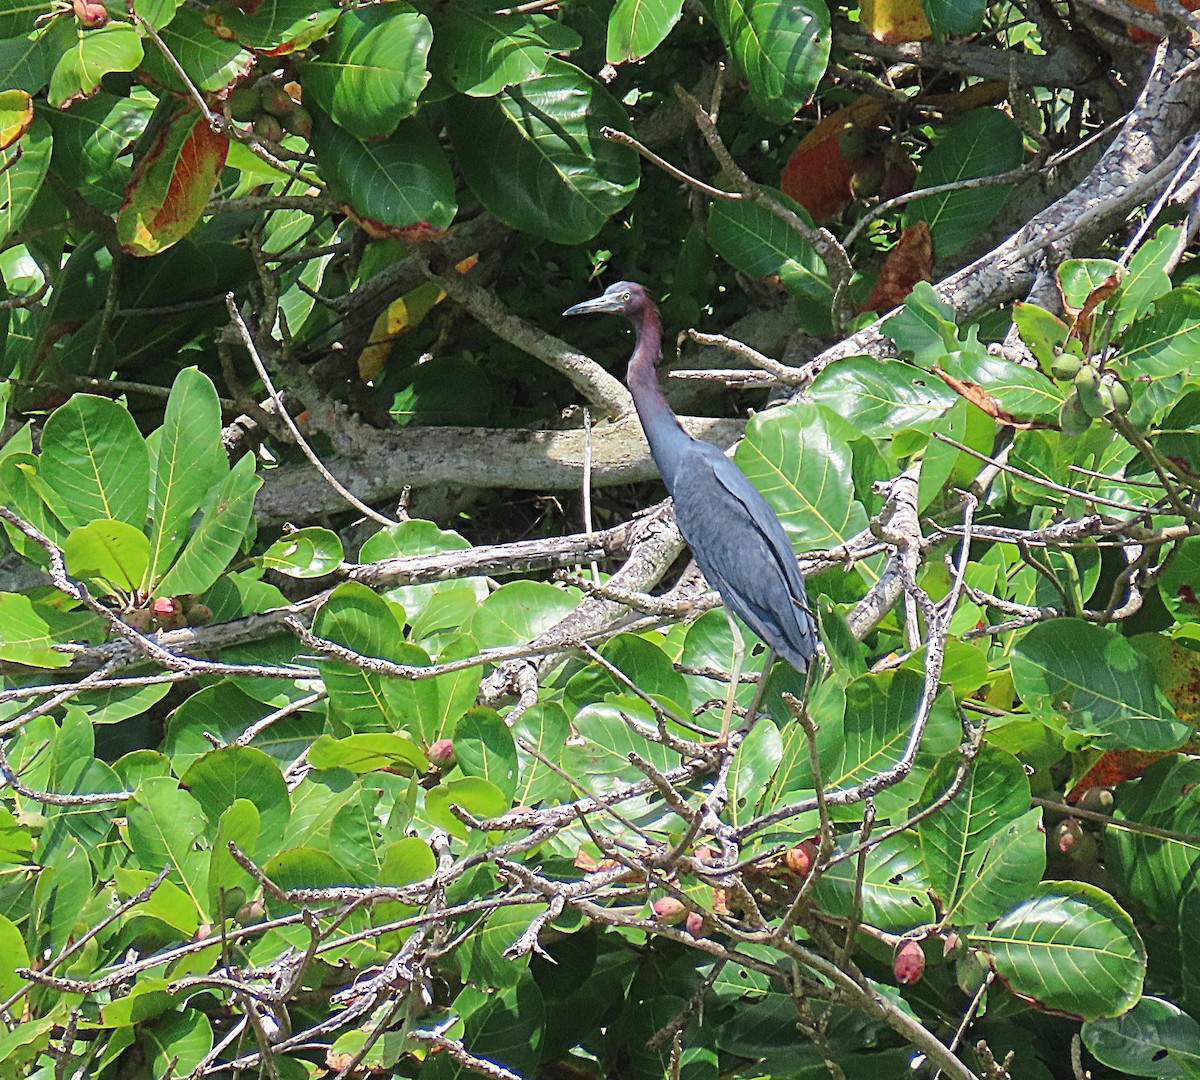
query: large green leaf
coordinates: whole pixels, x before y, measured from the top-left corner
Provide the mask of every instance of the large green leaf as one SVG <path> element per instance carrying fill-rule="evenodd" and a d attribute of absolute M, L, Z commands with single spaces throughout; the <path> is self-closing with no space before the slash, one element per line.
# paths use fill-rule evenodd
<path fill-rule="evenodd" d="M 985 950 L 992 967 L 1014 992 L 1044 1008 L 1088 1019 L 1117 1016 L 1129 1009 L 1140 998 L 1146 965 L 1145 949 L 1130 917 L 1106 892 L 1084 882 L 1056 881 L 1038 883 L 1030 897 L 1000 918 L 991 929 L 979 929 L 968 934 L 968 942 Z"/>
<path fill-rule="evenodd" d="M 1004 913 L 1029 895 L 1030 890 L 1040 881 L 1046 866 L 1046 844 L 1040 808 L 1033 808 L 1021 817 L 1006 824 L 992 835 L 973 853 L 966 866 L 960 894 L 946 912 L 945 920 L 948 925 L 965 926 L 974 923 L 984 923 Z"/>
<path fill-rule="evenodd" d="M 805 404 L 759 413 L 747 424 L 746 436 L 738 445 L 734 459 L 776 511 L 794 545 L 804 551 L 837 546 L 867 526 L 867 514 L 861 503 L 847 495 L 854 490 L 851 449 L 837 432 L 839 418 L 821 407 Z"/>
<path fill-rule="evenodd" d="M 427 769 L 429 764 L 425 755 L 413 740 L 400 732 L 376 732 L 352 735 L 337 739 L 327 734 L 321 735 L 312 745 L 307 756 L 308 763 L 318 769 L 345 769 L 358 774 L 385 770 L 406 774 Z"/>
<path fill-rule="evenodd" d="M 763 116 L 779 125 L 789 123 L 814 92 L 827 67 L 831 40 L 830 14 L 825 0 L 716 0 L 715 11 L 718 27 L 729 51 L 749 83 L 751 100 Z"/>
<path fill-rule="evenodd" d="M 254 497 L 262 482 L 255 472 L 254 455 L 247 455 L 238 460 L 211 496 L 200 523 L 178 559 L 158 584 L 157 591 L 160 595 L 178 595 L 200 593 L 211 587 L 240 549 L 251 523 Z"/>
<path fill-rule="evenodd" d="M 154 106 L 151 96 L 119 97 L 102 91 L 87 100 L 75 103 L 68 111 L 48 110 L 50 123 L 54 131 L 54 166 L 57 174 L 74 187 L 88 202 L 107 213 L 115 212 L 123 200 L 130 173 L 129 161 L 120 158 L 145 129 Z"/>
<path fill-rule="evenodd" d="M 212 6 L 205 20 L 223 37 L 233 36 L 247 48 L 263 51 L 275 56 L 303 49 L 323 38 L 342 13 L 341 9 L 331 4 L 315 4 L 310 0 L 266 0 L 245 10 L 233 0 L 225 0 Z"/>
<path fill-rule="evenodd" d="M 68 573 L 75 577 L 100 579 L 110 587 L 131 594 L 140 587 L 149 561 L 150 545 L 143 531 L 127 523 L 100 518 L 72 530 L 63 546 L 63 553 Z"/>
<path fill-rule="evenodd" d="M 436 29 L 431 57 L 434 67 L 459 92 L 475 97 L 492 97 L 506 87 L 520 84 L 543 73 L 556 55 L 573 51 L 581 45 L 579 34 L 550 16 L 539 14 L 499 15 L 463 4 L 451 4 L 436 12 Z"/>
<path fill-rule="evenodd" d="M 513 735 L 506 723 L 491 708 L 477 707 L 467 712 L 456 724 L 454 736 L 454 748 L 458 766 L 465 775 L 482 777 L 494 784 L 510 799 L 515 793 L 518 779 L 518 758 Z"/>
<path fill-rule="evenodd" d="M 227 469 L 226 455 L 221 443 L 221 409 L 216 390 L 210 379 L 196 368 L 188 367 L 177 375 L 167 402 L 163 427 L 160 431 L 154 482 L 149 564 L 146 569 L 143 587 L 149 588 L 165 573 L 184 544 L 192 517 L 202 504 L 210 488 L 222 479 Z"/>
<path fill-rule="evenodd" d="M 808 400 L 824 405 L 844 418 L 865 435 L 882 438 L 902 429 L 932 430 L 958 397 L 943 381 L 912 365 L 896 360 L 862 356 L 847 358 L 824 368 L 808 389 Z"/>
<path fill-rule="evenodd" d="M 902 933 L 918 926 L 929 925 L 935 921 L 935 911 L 929 895 L 930 886 L 916 841 L 910 834 L 901 833 L 871 845 L 866 856 L 861 895 L 863 920 L 872 926 L 893 933 Z M 852 911 L 858 871 L 858 860 L 857 856 L 841 860 L 829 868 L 819 878 L 814 895 L 821 910 L 835 917 L 848 918 Z M 857 833 L 852 833 L 838 845 L 843 852 L 857 842 Z"/>
<path fill-rule="evenodd" d="M 940 38 L 950 35 L 963 36 L 975 33 L 980 29 L 987 6 L 986 0 L 921 0 L 921 6 L 930 25 L 936 35 Z"/>
<path fill-rule="evenodd" d="M 952 800 L 918 823 L 917 831 L 931 886 L 946 909 L 956 904 L 967 883 L 967 867 L 973 856 L 995 835 L 1026 812 L 1030 805 L 1030 784 L 1023 766 L 1014 756 L 985 743 L 971 764 L 958 792 Z M 928 780 L 922 798 L 922 805 L 930 805 L 948 790 L 960 763 L 953 757 L 939 762 Z"/>
<path fill-rule="evenodd" d="M 545 582 L 527 581 L 508 582 L 496 590 L 478 607 L 466 628 L 480 648 L 501 647 L 527 643 L 550 628 L 576 608 L 580 596 L 574 589 L 563 589 Z"/>
<path fill-rule="evenodd" d="M 37 117 L 27 131 L 15 144 L 0 152 L 0 242 L 20 226 L 40 190 L 50 163 L 53 137 L 50 126 L 44 119 Z"/>
<path fill-rule="evenodd" d="M 215 749 L 195 760 L 186 771 L 180 781 L 195 797 L 210 822 L 215 824 L 223 813 L 240 798 L 248 799 L 257 808 L 263 832 L 270 836 L 281 835 L 291 814 L 287 787 L 278 765 L 262 751 L 253 747 L 232 745 Z"/>
<path fill-rule="evenodd" d="M 1005 172 L 1020 165 L 1023 159 L 1023 138 L 1020 128 L 1008 115 L 996 109 L 986 108 L 970 111 L 943 135 L 923 160 L 920 181 L 921 187 L 931 187 Z M 916 199 L 908 205 L 905 215 L 906 226 L 922 220 L 929 224 L 935 256 L 944 258 L 977 239 L 998 214 L 1011 189 L 1011 183 L 963 189 Z"/>
<path fill-rule="evenodd" d="M 126 522 L 138 529 L 144 528 L 149 504 L 150 471 L 146 444 L 128 410 L 107 398 L 78 394 L 52 414 L 44 427 L 38 471 L 54 513 L 68 526 L 83 525 L 98 517 Z"/>
<path fill-rule="evenodd" d="M 563 244 L 578 243 L 592 238 L 610 216 L 621 210 L 632 199 L 639 177 L 636 153 L 628 148 L 605 140 L 600 133 L 601 126 L 624 127 L 624 111 L 600 84 L 566 61 L 551 60 L 543 73 L 488 99 L 460 96 L 447 103 L 447 121 L 462 176 L 482 203 L 507 225 Z"/>
<path fill-rule="evenodd" d="M 682 6 L 681 0 L 618 0 L 608 20 L 606 58 L 608 63 L 615 64 L 641 59 L 650 54 L 665 38 L 680 17 Z"/>
<path fill-rule="evenodd" d="M 707 237 L 714 250 L 739 270 L 757 279 L 777 275 L 790 291 L 815 298 L 829 298 L 831 294 L 824 265 L 807 239 L 776 214 L 759 204 L 746 200 L 730 201 L 716 198 L 710 205 L 707 224 Z M 806 223 L 812 224 L 811 215 L 780 191 L 773 195 Z"/>
<path fill-rule="evenodd" d="M 1123 1074 L 1173 1080 L 1180 1078 L 1191 1080 L 1200 1077 L 1200 1024 L 1167 999 L 1146 996 L 1130 1010 L 1119 1017 L 1089 1021 L 1083 1025 L 1081 1035 L 1084 1045 L 1097 1060 Z"/>
<path fill-rule="evenodd" d="M 204 834 L 204 815 L 201 806 L 193 796 L 179 787 L 179 782 L 171 777 L 153 777 L 145 780 L 138 786 L 133 805 L 128 814 L 128 842 L 143 869 L 157 871 L 169 864 L 172 868 L 171 879 L 183 886 L 200 912 L 206 912 L 208 899 L 207 879 L 209 863 L 208 852 L 197 848 L 197 839 Z"/>
<path fill-rule="evenodd" d="M 134 27 L 130 23 L 114 21 L 95 29 L 79 28 L 74 45 L 60 56 L 50 78 L 49 104 L 57 108 L 64 108 L 77 99 L 86 97 L 99 88 L 102 77 L 115 72 L 129 72 L 135 70 L 142 61 L 144 53 L 142 41 Z"/>
<path fill-rule="evenodd" d="M 1136 320 L 1120 339 L 1118 360 L 1121 368 L 1131 378 L 1147 376 L 1153 379 L 1160 379 L 1189 369 L 1200 346 L 1200 289 L 1179 286 L 1157 299 L 1151 312 Z"/>
<path fill-rule="evenodd" d="M 330 118 L 314 108 L 311 143 L 332 193 L 345 202 L 358 218 L 380 232 L 401 230 L 405 227 L 420 224 L 437 229 L 448 227 L 457 211 L 453 177 L 441 147 L 420 118 L 403 121 L 387 139 L 363 141 L 333 122 Z"/>
<path fill-rule="evenodd" d="M 339 20 L 329 41 L 303 65 L 305 93 L 340 126 L 356 138 L 366 140 L 391 133 L 400 121 L 414 114 L 418 98 L 430 77 L 425 62 L 434 36 L 428 18 L 404 5 L 393 3 L 348 9 Z"/>
<path fill-rule="evenodd" d="M 1056 421 L 1064 399 L 1057 385 L 1038 370 L 989 353 L 980 347 L 949 352 L 940 365 L 948 374 L 960 380 L 976 384 L 992 398 L 1000 409 L 1019 420 Z"/>
<path fill-rule="evenodd" d="M 1192 735 L 1193 727 L 1178 720 L 1169 702 L 1157 687 L 1150 665 L 1125 638 L 1080 619 L 1055 619 L 1034 626 L 1018 641 L 1012 656 L 1012 676 L 1018 695 L 1034 715 L 1057 724 L 1062 722 L 1106 749 L 1168 750 L 1180 746 Z"/>
<path fill-rule="evenodd" d="M 218 37 L 205 22 L 200 12 L 184 5 L 175 15 L 169 24 L 160 30 L 162 40 L 194 85 L 201 90 L 211 92 L 222 90 L 235 80 L 248 74 L 253 69 L 254 57 L 236 41 Z M 187 88 L 174 67 L 157 47 L 153 45 L 146 54 L 140 70 L 147 72 L 157 84 L 177 93 L 186 92 Z"/>
<path fill-rule="evenodd" d="M 1159 228 L 1153 239 L 1145 241 L 1134 254 L 1115 300 L 1114 312 L 1117 328 L 1122 328 L 1144 315 L 1154 303 L 1171 290 L 1171 280 L 1165 268 L 1174 257 L 1184 231 L 1182 226 L 1170 225 Z"/>

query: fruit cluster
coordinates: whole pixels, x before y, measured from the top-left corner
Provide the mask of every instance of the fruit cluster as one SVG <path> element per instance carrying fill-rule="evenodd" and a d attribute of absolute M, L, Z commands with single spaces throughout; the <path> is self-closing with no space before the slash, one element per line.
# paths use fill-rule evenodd
<path fill-rule="evenodd" d="M 237 86 L 228 95 L 229 116 L 237 122 L 251 123 L 255 135 L 266 141 L 278 143 L 287 132 L 307 139 L 312 134 L 312 116 L 285 88 L 277 75 L 267 75 L 249 84 Z"/>
<path fill-rule="evenodd" d="M 1068 351 L 1056 357 L 1049 367 L 1055 380 L 1073 382 L 1073 388 L 1060 410 L 1060 426 L 1065 435 L 1082 435 L 1095 420 L 1115 413 L 1122 416 L 1128 413 L 1131 401 L 1128 389 L 1112 372 L 1103 370 L 1087 359 Z"/>

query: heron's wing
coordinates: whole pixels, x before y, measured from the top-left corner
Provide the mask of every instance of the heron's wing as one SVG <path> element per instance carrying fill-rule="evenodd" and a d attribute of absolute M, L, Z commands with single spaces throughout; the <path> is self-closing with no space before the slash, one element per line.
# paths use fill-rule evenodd
<path fill-rule="evenodd" d="M 803 666 L 814 652 L 813 624 L 807 609 L 806 591 L 793 549 L 777 516 L 761 494 L 735 464 L 709 444 L 696 443 L 690 467 L 679 470 L 674 493 L 678 523 L 709 583 L 721 593 L 726 605 L 737 613 L 764 639 L 796 666 Z"/>

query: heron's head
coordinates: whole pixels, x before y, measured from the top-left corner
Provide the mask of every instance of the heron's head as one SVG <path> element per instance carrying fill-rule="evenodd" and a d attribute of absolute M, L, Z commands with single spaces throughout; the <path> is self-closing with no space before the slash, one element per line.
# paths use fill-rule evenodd
<path fill-rule="evenodd" d="M 577 304 L 565 310 L 562 315 L 573 315 L 595 313 L 610 313 L 623 315 L 630 318 L 640 315 L 650 301 L 644 288 L 641 284 L 625 281 L 612 284 L 601 296 Z"/>

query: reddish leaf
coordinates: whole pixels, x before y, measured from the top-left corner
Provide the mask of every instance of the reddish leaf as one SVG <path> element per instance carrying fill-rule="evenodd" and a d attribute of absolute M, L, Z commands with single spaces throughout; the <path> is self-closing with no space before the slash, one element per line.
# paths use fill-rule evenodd
<path fill-rule="evenodd" d="M 1106 300 L 1113 296 L 1121 284 L 1121 279 L 1119 273 L 1113 273 L 1106 278 L 1089 293 L 1082 308 L 1076 309 L 1069 304 L 1066 297 L 1062 296 L 1064 312 L 1073 317 L 1069 334 L 1078 338 L 1088 352 L 1090 348 L 1090 340 L 1096 309 Z"/>
<path fill-rule="evenodd" d="M 1153 42 L 1159 39 L 1155 35 L 1132 25 L 1127 24 L 1127 31 L 1131 40 L 1138 42 Z M 1131 0 L 1134 5 L 1148 12 L 1157 13 L 1157 5 L 1156 0 Z M 1182 0 L 1182 6 L 1189 11 L 1194 11 L 1200 8 L 1200 0 Z"/>
<path fill-rule="evenodd" d="M 861 26 L 876 40 L 889 45 L 924 40 L 932 36 L 932 31 L 924 13 L 920 0 L 864 0 L 861 11 Z"/>
<path fill-rule="evenodd" d="M 932 281 L 932 242 L 928 222 L 918 221 L 904 230 L 899 240 L 890 252 L 866 302 L 861 306 L 863 311 L 887 311 L 902 304 L 918 281 Z"/>
<path fill-rule="evenodd" d="M 852 180 L 863 165 L 866 153 L 852 153 L 857 148 L 846 144 L 856 141 L 845 137 L 847 131 L 872 132 L 879 128 L 886 117 L 887 106 L 875 99 L 864 96 L 851 105 L 839 110 L 819 122 L 800 142 L 787 162 L 780 180 L 780 189 L 802 206 L 817 220 L 825 220 L 839 213 L 853 198 Z"/>
<path fill-rule="evenodd" d="M 1066 802 L 1075 803 L 1088 790 L 1095 787 L 1110 788 L 1123 781 L 1139 777 L 1156 760 L 1165 755 L 1160 752 L 1156 753 L 1140 751 L 1125 750 L 1119 751 L 1106 751 L 1085 774 L 1066 796 Z"/>
<path fill-rule="evenodd" d="M 229 145 L 226 137 L 213 131 L 196 108 L 190 104 L 173 115 L 163 126 L 151 147 L 136 165 L 126 191 L 125 200 L 117 215 L 118 237 L 124 250 L 131 255 L 144 256 L 158 254 L 183 238 L 198 221 L 211 195 L 226 159 Z"/>
<path fill-rule="evenodd" d="M 944 380 L 949 386 L 1000 424 L 1020 430 L 1049 429 L 1057 426 L 1044 421 L 1021 419 L 1003 409 L 995 399 L 979 384 L 953 376 L 937 365 L 933 365 L 931 370 Z"/>

